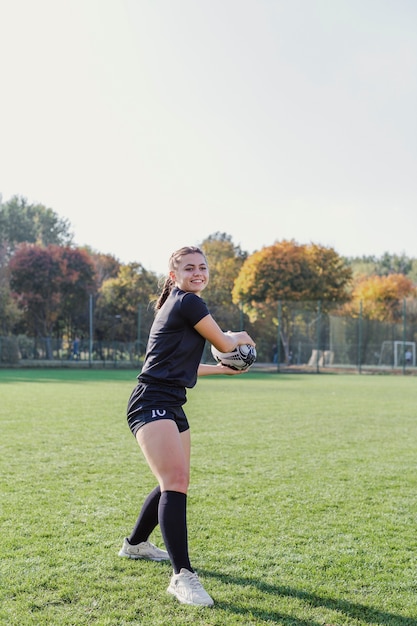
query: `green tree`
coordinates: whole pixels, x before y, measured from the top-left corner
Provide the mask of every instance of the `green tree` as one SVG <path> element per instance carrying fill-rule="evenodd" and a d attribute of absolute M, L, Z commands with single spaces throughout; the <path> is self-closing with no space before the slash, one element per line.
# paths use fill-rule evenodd
<path fill-rule="evenodd" d="M 154 309 L 151 302 L 157 298 L 158 286 L 158 279 L 157 275 L 144 269 L 140 263 L 131 263 L 126 265 L 121 265 L 117 276 L 104 281 L 100 290 L 96 307 L 96 317 L 97 335 L 100 339 L 105 338 L 126 341 L 135 341 L 141 335 L 141 349 L 144 350 L 148 331 L 154 317 Z M 137 327 L 140 321 L 140 328 Z"/>
<path fill-rule="evenodd" d="M 71 245 L 73 237 L 68 220 L 59 217 L 57 213 L 41 204 L 31 204 L 25 198 L 15 195 L 7 202 L 0 204 L 0 244 L 6 245 L 8 253 L 11 254 L 17 245 L 24 242 L 45 246 L 50 245 Z"/>
<path fill-rule="evenodd" d="M 408 275 L 412 268 L 412 259 L 404 254 L 399 255 L 395 254 L 390 254 L 386 251 L 382 256 L 379 262 L 380 268 L 380 275 L 385 276 L 392 274 L 399 274 Z"/>
<path fill-rule="evenodd" d="M 408 276 L 412 281 L 414 285 L 417 285 L 417 259 L 412 259 L 410 272 L 409 272 Z"/>
<path fill-rule="evenodd" d="M 200 246 L 207 258 L 210 271 L 209 285 L 204 292 L 204 298 L 217 322 L 225 330 L 232 329 L 237 330 L 242 321 L 242 316 L 239 307 L 232 300 L 232 293 L 234 282 L 248 254 L 242 251 L 240 247 L 233 244 L 231 236 L 225 233 L 216 232 L 205 239 Z"/>
<path fill-rule="evenodd" d="M 12 296 L 10 288 L 10 271 L 7 257 L 4 246 L 0 246 L 0 335 L 4 336 L 8 335 L 12 332 L 14 327 L 18 322 L 21 315 L 15 301 Z"/>
<path fill-rule="evenodd" d="M 385 252 L 381 257 L 371 256 L 353 257 L 346 260 L 352 271 L 354 277 L 358 278 L 362 276 L 386 276 L 392 274 L 398 274 L 411 275 L 415 266 L 415 260 L 404 254 L 398 255 Z"/>

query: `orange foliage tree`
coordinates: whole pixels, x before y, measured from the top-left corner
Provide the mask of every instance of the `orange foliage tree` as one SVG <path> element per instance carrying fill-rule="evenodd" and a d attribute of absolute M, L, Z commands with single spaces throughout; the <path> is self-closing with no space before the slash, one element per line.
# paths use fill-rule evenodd
<path fill-rule="evenodd" d="M 246 307 L 260 303 L 276 302 L 280 300 L 297 301 L 313 301 L 338 302 L 346 300 L 348 296 L 347 288 L 351 277 L 351 271 L 344 261 L 332 248 L 328 248 L 315 244 L 298 244 L 294 241 L 284 241 L 263 248 L 246 259 L 235 282 L 232 295 L 234 301 L 243 303 Z"/>
<path fill-rule="evenodd" d="M 322 311 L 337 302 L 345 302 L 349 297 L 349 287 L 352 275 L 351 270 L 340 256 L 331 248 L 327 248 L 317 244 L 299 244 L 294 241 L 283 240 L 257 251 L 246 259 L 234 284 L 232 295 L 233 301 L 240 304 L 253 320 L 264 318 L 276 326 L 278 321 L 270 312 L 282 300 L 282 327 L 278 330 L 288 360 L 289 353 L 290 311 L 289 302 L 303 302 L 303 309 L 313 309 L 317 307 L 317 302 L 322 301 Z"/>
<path fill-rule="evenodd" d="M 387 322 L 395 322 L 401 316 L 402 304 L 404 298 L 417 296 L 417 289 L 410 278 L 402 274 L 392 274 L 384 276 L 374 275 L 360 278 L 354 285 L 350 302 L 346 303 L 341 312 L 354 317 L 359 315 L 360 303 L 362 304 L 362 316 L 368 319 Z"/>

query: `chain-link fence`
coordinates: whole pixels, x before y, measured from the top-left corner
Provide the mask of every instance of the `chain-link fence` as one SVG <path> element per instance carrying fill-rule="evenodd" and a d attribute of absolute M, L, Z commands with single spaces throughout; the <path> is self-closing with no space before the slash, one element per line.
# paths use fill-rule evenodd
<path fill-rule="evenodd" d="M 324 369 L 351 369 L 371 371 L 402 370 L 416 368 L 417 316 L 417 300 L 405 299 L 399 302 L 391 303 L 389 314 L 391 321 L 381 321 L 370 319 L 364 314 L 362 304 L 349 315 L 343 314 L 344 306 L 322 302 L 310 303 L 299 303 L 279 302 L 277 308 L 277 352 L 275 360 L 279 369 L 283 366 L 320 372 Z"/>
<path fill-rule="evenodd" d="M 387 371 L 417 373 L 417 300 L 407 299 L 390 306 L 388 322 L 371 319 L 364 313 L 362 304 L 349 315 L 343 314 L 344 306 L 319 301 L 298 303 L 282 301 L 263 305 L 256 320 L 250 320 L 239 307 L 229 307 L 223 311 L 217 308 L 214 314 L 217 320 L 223 321 L 224 329 L 236 330 L 245 328 L 256 341 L 258 357 L 256 367 L 264 366 L 277 371 L 291 370 L 296 371 L 321 372 L 326 370 Z M 12 366 L 38 366 L 47 364 L 51 366 L 130 367 L 139 368 L 144 356 L 150 323 L 142 323 L 134 341 L 98 340 L 94 337 L 82 337 L 70 342 L 62 338 L 35 338 L 24 335 L 0 337 L 0 363 L 3 367 Z M 204 361 L 211 362 L 210 348 L 206 346 Z"/>

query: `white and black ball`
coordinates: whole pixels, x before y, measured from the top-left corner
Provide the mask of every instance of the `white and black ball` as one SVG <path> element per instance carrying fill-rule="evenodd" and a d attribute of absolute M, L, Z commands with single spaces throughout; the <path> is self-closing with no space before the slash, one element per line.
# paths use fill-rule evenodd
<path fill-rule="evenodd" d="M 244 344 L 236 347 L 233 351 L 222 353 L 213 346 L 211 346 L 211 350 L 213 357 L 217 362 L 239 371 L 248 369 L 256 360 L 256 349 L 252 346 L 248 344 Z"/>

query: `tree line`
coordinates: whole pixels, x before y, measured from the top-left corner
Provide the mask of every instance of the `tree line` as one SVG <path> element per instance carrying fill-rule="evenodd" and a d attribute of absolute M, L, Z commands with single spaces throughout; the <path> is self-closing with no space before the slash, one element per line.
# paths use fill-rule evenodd
<path fill-rule="evenodd" d="M 59 337 L 70 343 L 75 337 L 88 336 L 90 307 L 93 302 L 95 339 L 102 340 L 134 341 L 138 336 L 138 325 L 148 329 L 154 316 L 152 303 L 157 297 L 161 277 L 136 262 L 122 264 L 112 255 L 76 245 L 69 221 L 60 217 L 55 211 L 40 204 L 31 204 L 24 197 L 15 196 L 6 202 L 0 202 L 0 336 L 24 334 L 34 337 Z M 279 240 L 250 255 L 233 242 L 231 234 L 218 232 L 210 235 L 199 244 L 208 258 L 211 277 L 204 297 L 213 313 L 225 330 L 244 326 L 263 339 L 258 351 L 268 353 L 276 339 L 278 330 L 284 351 L 288 352 L 289 340 L 286 331 L 292 308 L 288 303 L 303 303 L 303 307 L 316 307 L 319 300 L 323 312 L 331 310 L 336 314 L 354 316 L 360 314 L 370 319 L 390 322 L 397 320 L 403 298 L 416 298 L 417 260 L 401 255 L 385 254 L 381 257 L 343 258 L 334 249 L 315 244 L 301 244 L 295 241 Z M 277 302 L 281 307 L 278 315 Z"/>

